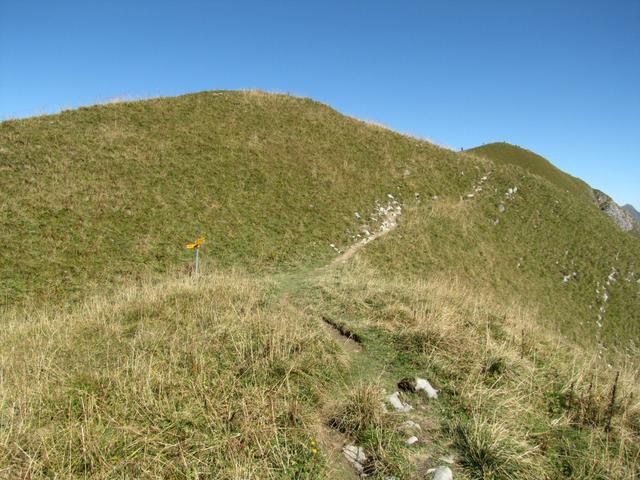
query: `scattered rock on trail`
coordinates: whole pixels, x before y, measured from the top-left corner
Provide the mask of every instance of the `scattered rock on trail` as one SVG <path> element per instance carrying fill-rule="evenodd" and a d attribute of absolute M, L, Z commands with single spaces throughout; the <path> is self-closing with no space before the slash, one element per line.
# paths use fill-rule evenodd
<path fill-rule="evenodd" d="M 412 445 L 418 442 L 418 438 L 415 436 L 411 436 L 406 440 L 406 444 L 408 445 Z"/>
<path fill-rule="evenodd" d="M 395 392 L 388 396 L 387 399 L 391 405 L 395 408 L 396 411 L 404 413 L 411 411 L 414 408 L 408 404 L 403 402 L 399 397 L 399 392 Z"/>
<path fill-rule="evenodd" d="M 368 459 L 363 448 L 352 445 L 348 445 L 343 448 L 343 454 L 356 470 L 361 474 L 364 472 L 364 469 Z"/>
<path fill-rule="evenodd" d="M 415 379 L 405 378 L 398 382 L 398 388 L 403 391 L 413 393 L 418 393 L 422 391 L 426 394 L 429 399 L 437 399 L 438 397 L 437 390 L 432 387 L 430 383 L 427 380 L 417 377 Z"/>
<path fill-rule="evenodd" d="M 450 468 L 445 466 L 442 466 L 435 469 L 431 469 L 426 472 L 429 473 L 433 473 L 433 480 L 453 480 L 453 474 Z"/>
<path fill-rule="evenodd" d="M 428 398 L 433 399 L 437 399 L 438 395 L 437 390 L 433 388 L 427 380 L 416 377 L 416 385 L 415 387 L 417 392 L 424 391 Z"/>

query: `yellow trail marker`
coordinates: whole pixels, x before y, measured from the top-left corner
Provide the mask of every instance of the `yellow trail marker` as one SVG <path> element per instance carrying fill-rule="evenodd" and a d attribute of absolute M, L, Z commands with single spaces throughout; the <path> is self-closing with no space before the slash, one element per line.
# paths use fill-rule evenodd
<path fill-rule="evenodd" d="M 206 238 L 203 237 L 199 238 L 194 242 L 186 244 L 185 247 L 188 249 L 194 250 L 195 252 L 195 274 L 197 275 L 199 272 L 199 247 L 203 244 L 205 243 L 205 239 Z"/>
<path fill-rule="evenodd" d="M 205 241 L 204 237 L 200 237 L 202 238 L 198 238 L 195 242 L 186 244 L 185 247 L 188 249 L 196 249 L 206 242 Z"/>

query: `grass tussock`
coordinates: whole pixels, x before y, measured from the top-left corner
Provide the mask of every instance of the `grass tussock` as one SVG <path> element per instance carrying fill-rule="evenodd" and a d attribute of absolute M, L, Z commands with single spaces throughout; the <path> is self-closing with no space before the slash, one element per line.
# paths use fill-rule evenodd
<path fill-rule="evenodd" d="M 473 416 L 470 420 L 460 421 L 450 427 L 454 446 L 460 454 L 460 464 L 471 479 L 539 479 L 544 472 L 528 459 L 532 452 L 529 446 L 522 442 L 517 441 L 508 427 L 493 419 Z"/>

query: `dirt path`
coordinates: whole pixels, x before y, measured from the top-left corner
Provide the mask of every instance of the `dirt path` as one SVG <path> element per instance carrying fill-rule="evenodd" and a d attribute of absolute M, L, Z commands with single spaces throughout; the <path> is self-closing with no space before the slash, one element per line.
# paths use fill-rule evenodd
<path fill-rule="evenodd" d="M 345 251 L 331 262 L 329 266 L 333 266 L 344 263 L 355 255 L 358 251 L 371 242 L 385 235 L 397 227 L 397 220 L 402 212 L 402 207 L 400 203 L 394 200 L 386 207 L 379 207 L 384 213 L 383 220 L 377 231 L 367 234 L 363 239 L 352 245 Z"/>

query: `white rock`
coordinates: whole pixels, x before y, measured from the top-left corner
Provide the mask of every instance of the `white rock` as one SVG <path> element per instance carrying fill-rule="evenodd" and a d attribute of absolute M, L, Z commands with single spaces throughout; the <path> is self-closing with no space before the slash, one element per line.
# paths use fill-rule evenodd
<path fill-rule="evenodd" d="M 352 445 L 348 445 L 343 448 L 343 453 L 347 459 L 360 474 L 363 471 L 367 458 L 363 448 Z"/>
<path fill-rule="evenodd" d="M 433 388 L 427 380 L 416 377 L 416 385 L 415 387 L 416 391 L 424 391 L 429 399 L 437 399 L 438 395 L 437 390 Z"/>
<path fill-rule="evenodd" d="M 453 474 L 450 468 L 445 466 L 441 466 L 433 470 L 434 475 L 433 476 L 433 480 L 453 480 Z"/>
<path fill-rule="evenodd" d="M 387 397 L 389 403 L 394 407 L 396 411 L 405 413 L 412 410 L 413 408 L 412 406 L 405 403 L 399 398 L 399 393 L 397 391 Z"/>
<path fill-rule="evenodd" d="M 416 436 L 412 436 L 406 440 L 406 444 L 408 445 L 412 445 L 418 442 L 418 438 Z"/>

